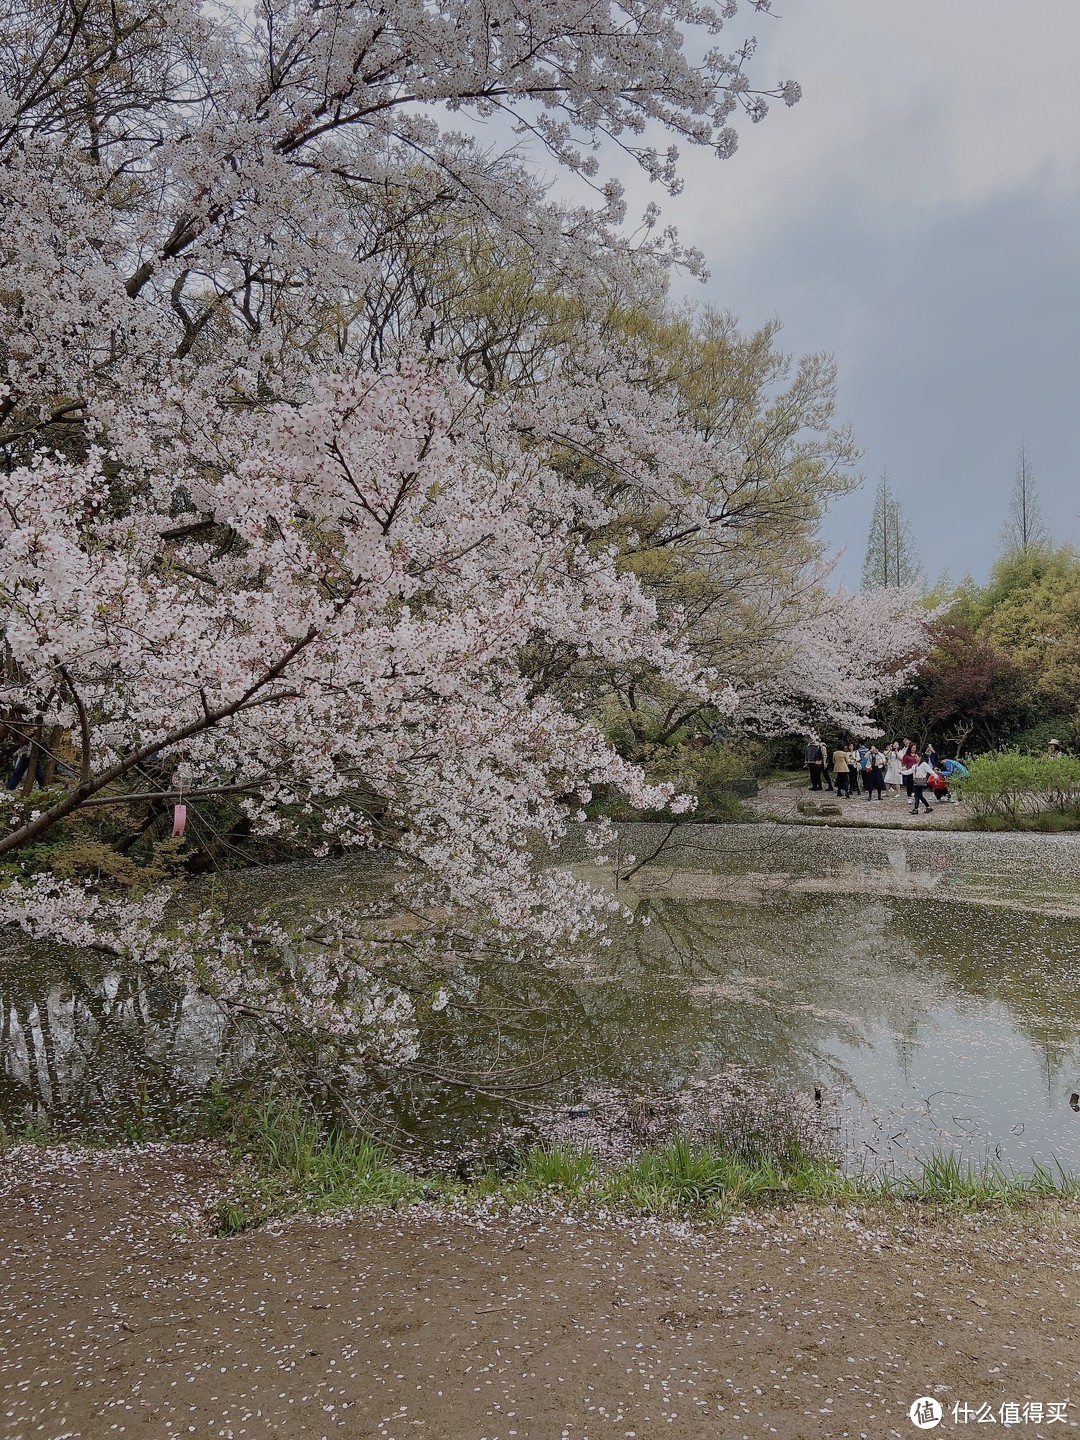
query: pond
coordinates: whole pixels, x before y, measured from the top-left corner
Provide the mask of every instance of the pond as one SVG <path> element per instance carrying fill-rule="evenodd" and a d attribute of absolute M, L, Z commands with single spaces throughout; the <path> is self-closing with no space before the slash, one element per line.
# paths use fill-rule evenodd
<path fill-rule="evenodd" d="M 558 1110 L 583 1109 L 607 1092 L 653 1096 L 728 1084 L 732 1073 L 752 1076 L 785 1094 L 812 1097 L 834 1132 L 848 1170 L 905 1170 L 934 1149 L 1023 1169 L 1033 1162 L 1080 1171 L 1080 838 L 756 825 L 679 827 L 653 861 L 616 886 L 615 865 L 624 873 L 668 836 L 667 826 L 622 826 L 611 866 L 588 866 L 579 836 L 559 859 L 617 893 L 634 915 L 594 957 L 550 969 L 493 964 L 457 974 L 449 1010 L 425 1017 L 422 1064 L 411 1074 L 375 1077 L 359 1103 L 372 1127 L 428 1157 L 484 1151 L 497 1129 Z M 73 1132 L 155 1134 L 205 1107 L 210 1087 L 267 1084 L 273 1066 L 248 1033 L 224 1021 L 214 1007 L 129 975 L 110 973 L 62 951 L 38 952 L 11 940 L 0 966 L 0 1117 L 8 1126 L 36 1118 Z M 254 895 L 269 888 L 279 904 L 321 902 L 361 882 L 356 866 L 314 863 L 231 880 Z"/>

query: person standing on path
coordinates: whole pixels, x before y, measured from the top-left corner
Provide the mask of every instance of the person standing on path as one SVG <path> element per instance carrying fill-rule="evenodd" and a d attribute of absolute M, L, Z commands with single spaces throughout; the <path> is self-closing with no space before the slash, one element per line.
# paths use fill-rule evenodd
<path fill-rule="evenodd" d="M 903 775 L 900 763 L 900 750 L 897 742 L 891 742 L 886 751 L 886 766 L 884 776 L 884 783 L 888 788 L 891 799 L 899 795 L 900 788 L 903 782 Z"/>
<path fill-rule="evenodd" d="M 842 747 L 838 747 L 833 753 L 832 762 L 832 768 L 834 772 L 836 785 L 836 791 L 838 798 L 850 798 L 848 758 L 846 750 Z"/>
<path fill-rule="evenodd" d="M 920 758 L 911 740 L 903 741 L 904 749 L 901 755 L 900 763 L 903 782 L 907 796 L 910 800 L 913 795 L 913 779 L 914 771 L 919 762 Z"/>
<path fill-rule="evenodd" d="M 847 756 L 849 780 L 849 795 L 856 798 L 859 793 L 859 777 L 860 773 L 859 762 L 859 755 L 853 741 L 849 739 L 847 743 Z"/>
<path fill-rule="evenodd" d="M 913 799 L 912 814 L 919 814 L 920 803 L 928 813 L 933 809 L 925 797 L 925 790 L 929 779 L 934 769 L 924 754 L 919 760 L 912 773 L 913 785 Z"/>
<path fill-rule="evenodd" d="M 822 787 L 821 783 L 823 770 L 823 764 L 822 747 L 820 742 L 810 738 L 805 748 L 805 763 L 809 770 L 810 778 L 810 790 L 821 792 Z"/>
<path fill-rule="evenodd" d="M 834 788 L 830 774 L 829 753 L 825 744 L 821 741 L 820 748 L 820 752 L 822 763 L 822 777 L 829 792 L 832 793 Z"/>
<path fill-rule="evenodd" d="M 869 796 L 871 783 L 869 774 L 870 762 L 870 752 L 869 747 L 865 741 L 858 745 L 858 757 L 859 771 L 864 790 Z"/>
<path fill-rule="evenodd" d="M 881 801 L 884 789 L 885 755 L 875 746 L 871 746 L 868 752 L 868 762 L 865 775 L 868 803 L 875 798 Z"/>

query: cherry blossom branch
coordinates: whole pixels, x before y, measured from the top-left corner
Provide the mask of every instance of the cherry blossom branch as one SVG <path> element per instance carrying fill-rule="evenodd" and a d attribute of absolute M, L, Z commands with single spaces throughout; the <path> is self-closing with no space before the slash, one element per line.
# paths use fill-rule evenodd
<path fill-rule="evenodd" d="M 133 804 L 147 801 L 182 800 L 213 797 L 230 794 L 259 794 L 263 780 L 242 783 L 152 792 L 133 792 L 117 795 L 99 796 L 84 801 L 81 808 L 89 808 L 119 804 Z"/>
<path fill-rule="evenodd" d="M 128 773 L 158 751 L 171 748 L 213 727 L 247 709 L 296 697 L 294 690 L 264 695 L 259 693 L 282 674 L 294 658 L 316 639 L 318 632 L 312 628 L 236 700 L 208 711 L 196 720 L 172 730 L 165 735 L 143 745 L 92 778 L 84 781 L 59 802 L 0 840 L 0 854 L 19 849 L 34 842 L 60 821 L 76 811 L 93 796 Z"/>
<path fill-rule="evenodd" d="M 84 785 L 89 784 L 91 776 L 91 738 L 89 721 L 85 706 L 66 666 L 60 665 L 59 672 L 65 683 L 76 707 L 79 720 L 81 736 L 81 756 L 80 783 Z"/>

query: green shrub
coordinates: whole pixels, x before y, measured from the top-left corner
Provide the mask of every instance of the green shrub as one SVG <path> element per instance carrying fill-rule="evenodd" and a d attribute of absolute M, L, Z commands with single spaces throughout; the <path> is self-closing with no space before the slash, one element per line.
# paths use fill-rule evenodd
<path fill-rule="evenodd" d="M 763 748 L 754 741 L 736 739 L 720 744 L 701 744 L 692 738 L 660 750 L 646 766 L 649 780 L 672 782 L 678 790 L 696 795 L 698 803 L 692 819 L 700 821 L 734 821 L 750 818 L 737 793 L 748 783 L 752 786 L 761 771 L 763 760 Z"/>
<path fill-rule="evenodd" d="M 684 819 L 696 822 L 735 822 L 752 819 L 752 814 L 739 797 L 739 791 L 754 792 L 761 761 L 760 748 L 752 742 L 735 741 L 714 745 L 685 740 L 658 747 L 644 766 L 650 783 L 670 782 L 680 794 L 693 794 L 697 799 L 696 809 Z M 589 809 L 591 819 L 603 816 L 619 821 L 670 821 L 673 817 L 670 811 L 638 811 L 617 791 L 601 788 Z"/>
<path fill-rule="evenodd" d="M 979 756 L 970 763 L 970 775 L 957 785 L 958 793 L 969 803 L 976 818 L 986 820 L 1003 820 L 1014 826 L 1026 818 L 1053 811 L 1066 815 L 1080 803 L 1080 760 L 1065 756 L 1056 757 L 1023 755 L 1017 751 L 1005 751 Z"/>
<path fill-rule="evenodd" d="M 575 1197 L 596 1181 L 597 1167 L 595 1157 L 588 1151 L 564 1145 L 530 1150 L 523 1158 L 520 1167 L 521 1178 L 531 1187 L 557 1189 Z"/>
<path fill-rule="evenodd" d="M 1055 738 L 1067 748 L 1073 747 L 1080 738 L 1075 730 L 1073 717 L 1057 714 L 1039 720 L 1024 730 L 1013 735 L 1009 741 L 1010 748 L 1029 755 L 1045 756 L 1050 738 Z"/>

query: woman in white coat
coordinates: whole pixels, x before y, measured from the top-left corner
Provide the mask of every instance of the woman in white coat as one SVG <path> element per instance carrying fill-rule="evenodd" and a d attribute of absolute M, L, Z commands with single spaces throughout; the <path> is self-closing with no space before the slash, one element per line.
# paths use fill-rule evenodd
<path fill-rule="evenodd" d="M 886 753 L 887 762 L 884 777 L 884 781 L 891 797 L 898 796 L 902 785 L 902 773 L 900 762 L 899 744 L 893 741 L 887 748 Z"/>
<path fill-rule="evenodd" d="M 920 758 L 913 772 L 913 799 L 912 814 L 919 814 L 920 803 L 927 812 L 931 812 L 932 808 L 925 798 L 925 791 L 929 778 L 933 772 L 934 768 L 924 753 Z"/>

